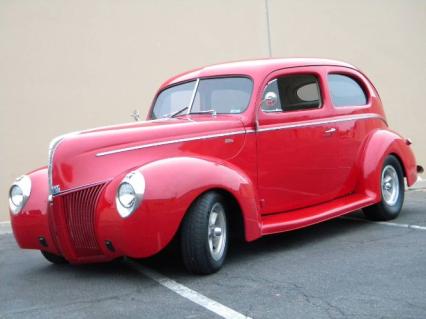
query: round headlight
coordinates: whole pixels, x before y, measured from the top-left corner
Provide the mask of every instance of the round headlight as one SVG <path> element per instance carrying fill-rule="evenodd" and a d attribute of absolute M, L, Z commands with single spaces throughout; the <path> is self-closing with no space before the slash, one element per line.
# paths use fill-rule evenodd
<path fill-rule="evenodd" d="M 130 208 L 134 205 L 136 198 L 135 190 L 134 189 L 129 183 L 125 182 L 119 186 L 118 193 L 118 201 L 119 199 L 121 205 L 126 208 Z"/>
<path fill-rule="evenodd" d="M 9 194 L 11 202 L 15 207 L 19 207 L 22 205 L 24 198 L 23 192 L 21 188 L 17 185 L 13 185 L 10 190 L 10 194 Z"/>
<path fill-rule="evenodd" d="M 26 203 L 30 195 L 31 191 L 31 180 L 28 176 L 24 175 L 15 180 L 10 189 L 9 194 L 9 203 L 10 211 L 14 214 L 18 214 L 22 209 Z"/>
<path fill-rule="evenodd" d="M 121 217 L 125 218 L 131 215 L 139 206 L 143 198 L 144 193 L 145 189 L 145 181 L 143 175 L 138 171 L 133 171 L 125 176 L 119 185 L 117 189 L 116 198 L 116 206 L 117 210 Z"/>

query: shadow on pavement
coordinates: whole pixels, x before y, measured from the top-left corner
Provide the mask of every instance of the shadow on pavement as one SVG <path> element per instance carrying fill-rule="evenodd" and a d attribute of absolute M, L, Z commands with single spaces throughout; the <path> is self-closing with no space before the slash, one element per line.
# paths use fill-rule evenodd
<path fill-rule="evenodd" d="M 339 219 L 335 219 L 305 228 L 275 235 L 269 235 L 248 243 L 244 241 L 234 239 L 231 243 L 225 266 L 233 264 L 245 263 L 254 260 L 252 259 L 266 258 L 271 255 L 300 248 L 304 246 L 328 240 L 333 240 L 341 235 L 359 231 L 361 229 L 368 227 L 375 227 L 371 224 L 355 221 Z M 166 271 L 184 277 L 193 275 L 187 273 L 183 265 L 180 255 L 180 249 L 178 240 L 174 240 L 166 249 L 155 256 L 147 259 L 139 260 L 139 262 L 154 269 Z M 362 213 L 356 212 L 346 216 L 359 218 L 363 218 Z"/>

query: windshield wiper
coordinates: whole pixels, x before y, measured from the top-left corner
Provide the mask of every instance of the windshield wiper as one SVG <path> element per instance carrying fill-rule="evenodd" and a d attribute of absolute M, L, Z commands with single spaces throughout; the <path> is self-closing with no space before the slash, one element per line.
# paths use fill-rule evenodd
<path fill-rule="evenodd" d="M 208 114 L 217 115 L 217 114 L 216 110 L 210 109 L 208 110 L 202 110 L 198 111 L 190 112 L 190 114 Z"/>
<path fill-rule="evenodd" d="M 175 112 L 170 115 L 171 118 L 175 117 L 184 111 L 188 109 L 188 106 L 186 106 L 181 109 Z"/>

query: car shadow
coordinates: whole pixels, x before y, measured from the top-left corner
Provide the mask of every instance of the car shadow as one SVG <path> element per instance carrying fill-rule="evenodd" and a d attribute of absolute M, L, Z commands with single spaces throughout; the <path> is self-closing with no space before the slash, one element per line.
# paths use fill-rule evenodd
<path fill-rule="evenodd" d="M 246 242 L 242 240 L 232 240 L 225 265 L 237 265 L 258 259 L 262 259 L 272 255 L 301 248 L 315 243 L 333 240 L 337 237 L 351 233 L 355 233 L 364 228 L 373 226 L 363 221 L 364 219 L 362 212 L 355 212 L 346 216 L 358 220 L 345 219 L 339 218 L 324 222 L 301 229 L 273 235 L 269 235 L 258 239 L 252 242 Z M 138 261 L 139 263 L 160 271 L 184 277 L 191 276 L 185 269 L 180 254 L 180 248 L 178 242 L 175 240 L 163 251 L 152 257 Z"/>
<path fill-rule="evenodd" d="M 266 258 L 276 254 L 301 248 L 308 245 L 329 240 L 334 240 L 341 235 L 357 232 L 361 228 L 369 227 L 370 224 L 360 221 L 338 218 L 301 229 L 274 235 L 268 235 L 252 242 L 246 242 L 242 240 L 232 240 L 225 265 L 237 265 L 248 262 Z M 80 279 L 89 278 L 93 280 L 115 276 L 125 281 L 129 280 L 131 281 L 141 277 L 140 273 L 130 266 L 129 260 L 135 261 L 140 264 L 167 274 L 172 274 L 181 277 L 193 277 L 186 271 L 181 258 L 178 238 L 171 242 L 163 251 L 152 257 L 138 260 L 123 258 L 107 263 L 76 265 L 56 265 L 44 266 L 31 270 L 41 273 L 49 273 L 53 275 L 60 273 L 72 273 Z M 363 220 L 362 213 L 357 212 L 346 216 Z"/>
<path fill-rule="evenodd" d="M 40 264 L 40 267 L 36 268 L 32 267 L 32 272 L 38 272 L 39 274 L 48 273 L 53 274 L 74 272 L 79 275 L 79 278 L 98 278 L 107 277 L 118 274 L 129 275 L 130 278 L 133 275 L 128 273 L 129 268 L 126 264 L 125 260 L 121 259 L 118 259 L 113 261 L 105 263 L 83 264 L 79 265 L 63 264 L 51 264 L 46 260 L 44 264 Z"/>

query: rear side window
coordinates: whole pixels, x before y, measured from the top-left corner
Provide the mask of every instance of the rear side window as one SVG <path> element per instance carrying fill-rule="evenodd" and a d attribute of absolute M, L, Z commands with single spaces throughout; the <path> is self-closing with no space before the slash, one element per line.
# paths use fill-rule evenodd
<path fill-rule="evenodd" d="M 339 74 L 328 74 L 328 81 L 330 92 L 334 106 L 338 107 L 351 106 L 361 106 L 367 104 L 367 98 L 365 93 L 361 86 L 355 80 L 348 76 Z"/>
<path fill-rule="evenodd" d="M 277 78 L 272 81 L 266 86 L 263 97 L 262 109 L 266 112 L 284 112 L 319 108 L 321 105 L 321 99 L 318 81 L 314 75 L 306 74 L 301 75 L 289 75 Z"/>

